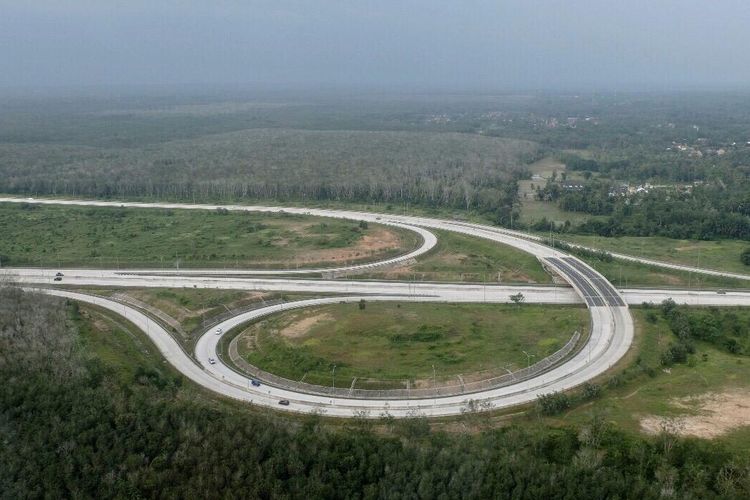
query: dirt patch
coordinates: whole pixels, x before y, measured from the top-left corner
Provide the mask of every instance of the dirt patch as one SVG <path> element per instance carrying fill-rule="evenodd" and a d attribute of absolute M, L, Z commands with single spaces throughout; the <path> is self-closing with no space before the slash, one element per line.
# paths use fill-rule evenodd
<path fill-rule="evenodd" d="M 239 335 L 237 340 L 238 344 L 238 352 L 246 352 L 255 350 L 256 346 L 256 325 L 252 325 L 247 328 Z"/>
<path fill-rule="evenodd" d="M 681 435 L 687 435 L 710 439 L 720 436 L 742 426 L 750 425 L 750 391 L 744 390 L 732 390 L 721 393 L 713 393 L 671 400 L 670 402 L 675 408 L 696 413 L 692 415 L 679 416 L 675 418 L 652 416 L 647 416 L 640 419 L 640 426 L 643 431 L 650 434 L 657 434 L 666 428 Z"/>
<path fill-rule="evenodd" d="M 344 248 L 333 248 L 313 250 L 306 249 L 295 252 L 292 257 L 283 261 L 283 265 L 278 260 L 265 260 L 255 261 L 254 265 L 267 268 L 281 267 L 294 268 L 312 266 L 327 266 L 333 264 L 350 263 L 381 260 L 387 255 L 405 252 L 412 249 L 402 248 L 405 243 L 397 232 L 388 228 L 377 227 L 371 229 L 352 245 Z M 277 243 L 274 239 L 274 245 L 279 246 Z M 310 234 L 304 237 L 309 238 Z"/>
<path fill-rule="evenodd" d="M 101 333 L 110 333 L 111 331 L 110 325 L 103 319 L 99 317 L 95 317 L 93 320 L 93 325 L 95 329 Z"/>
<path fill-rule="evenodd" d="M 394 232 L 384 228 L 378 228 L 363 236 L 359 242 L 355 249 L 361 249 L 369 251 L 376 251 L 384 249 L 388 249 L 398 247 L 400 243 L 399 235 Z"/>
<path fill-rule="evenodd" d="M 298 321 L 293 322 L 280 330 L 279 331 L 279 335 L 286 338 L 298 338 L 304 336 L 312 327 L 321 322 L 333 320 L 333 316 L 328 313 L 321 313 L 315 315 L 306 317 Z"/>
<path fill-rule="evenodd" d="M 448 265 L 462 265 L 469 259 L 468 255 L 460 253 L 443 253 L 436 256 L 435 260 L 439 262 L 444 263 Z"/>
<path fill-rule="evenodd" d="M 313 250 L 305 252 L 304 258 L 296 258 L 295 261 L 300 262 L 312 263 L 317 262 L 342 262 L 354 260 L 358 260 L 369 257 L 374 257 L 379 254 L 398 249 L 402 244 L 400 236 L 396 233 L 386 228 L 378 228 L 369 230 L 369 233 L 361 237 L 353 246 L 345 248 Z"/>
<path fill-rule="evenodd" d="M 707 248 L 703 245 L 680 245 L 682 246 L 678 246 L 674 249 L 678 252 L 683 252 L 687 251 L 700 250 Z"/>
<path fill-rule="evenodd" d="M 513 271 L 502 272 L 498 272 L 496 278 L 497 282 L 516 282 L 537 283 L 531 277 L 524 273 L 519 270 L 511 270 Z"/>

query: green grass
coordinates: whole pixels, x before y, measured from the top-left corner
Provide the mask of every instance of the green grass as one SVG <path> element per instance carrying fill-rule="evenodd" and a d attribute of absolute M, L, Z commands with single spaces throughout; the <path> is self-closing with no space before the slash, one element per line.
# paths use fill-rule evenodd
<path fill-rule="evenodd" d="M 528 170 L 533 175 L 539 175 L 543 179 L 519 180 L 519 194 L 521 201 L 521 222 L 530 224 L 543 218 L 561 224 L 568 220 L 575 225 L 595 216 L 579 212 L 571 212 L 562 210 L 558 207 L 556 202 L 548 202 L 536 200 L 534 196 L 536 187 L 545 185 L 554 172 L 559 176 L 566 171 L 565 165 L 552 157 L 546 157 L 529 165 Z M 570 172 L 568 178 L 572 180 L 581 177 L 577 172 Z"/>
<path fill-rule="evenodd" d="M 591 265 L 605 276 L 618 288 L 639 287 L 652 287 L 694 289 L 746 288 L 750 287 L 750 281 L 673 270 L 661 267 L 614 259 L 609 262 L 589 257 L 582 257 L 582 259 Z"/>
<path fill-rule="evenodd" d="M 272 301 L 284 296 L 289 301 L 291 297 L 300 298 L 308 298 L 304 295 L 234 290 L 190 288 L 130 288 L 126 289 L 101 289 L 88 291 L 102 295 L 123 294 L 158 309 L 177 323 L 177 328 L 171 323 L 163 326 L 172 328 L 173 338 L 180 343 L 187 352 L 193 352 L 196 342 L 212 319 L 225 314 L 230 310 L 242 309 L 266 301 Z"/>
<path fill-rule="evenodd" d="M 130 322 L 118 315 L 103 309 L 85 304 L 80 304 L 80 317 L 74 320 L 79 330 L 81 342 L 88 356 L 94 357 L 113 370 L 118 377 L 123 380 L 131 380 L 139 367 L 157 369 L 177 375 L 175 370 L 168 365 L 151 340 Z"/>
<path fill-rule="evenodd" d="M 574 332 L 588 324 L 585 308 L 524 305 L 519 307 L 514 305 L 381 303 L 367 302 L 365 310 L 360 310 L 357 304 L 340 304 L 284 313 L 253 324 L 243 332 L 238 341 L 241 353 L 249 362 L 275 374 L 292 379 L 327 385 L 332 384 L 332 368 L 336 364 L 336 384 L 348 387 L 354 377 L 396 382 L 406 379 L 431 384 L 434 364 L 437 378 L 444 380 L 462 374 L 466 380 L 474 371 L 491 370 L 498 374 L 505 373 L 502 368 L 519 369 L 528 363 L 523 350 L 534 355 L 533 362 L 551 354 L 564 345 Z M 247 342 L 254 336 L 255 342 Z"/>
<path fill-rule="evenodd" d="M 0 241 L 0 254 L 3 266 L 41 265 L 51 267 L 79 266 L 134 267 L 175 267 L 178 261 L 181 267 L 307 267 L 317 265 L 341 265 L 348 262 L 377 260 L 409 250 L 418 244 L 418 237 L 410 232 L 372 224 L 364 230 L 354 221 L 285 214 L 220 213 L 215 211 L 102 208 L 43 206 L 8 203 L 0 205 L 0 225 L 3 229 L 3 237 Z M 373 249 L 365 244 L 367 235 L 375 239 L 389 235 L 392 242 Z"/>
<path fill-rule="evenodd" d="M 426 255 L 419 257 L 416 264 L 386 272 L 367 275 L 368 278 L 385 279 L 412 279 L 432 281 L 447 281 L 545 283 L 552 283 L 551 276 L 545 272 L 538 260 L 532 255 L 509 246 L 488 240 L 463 235 L 446 231 L 434 231 L 438 238 L 438 246 Z"/>
<path fill-rule="evenodd" d="M 589 219 L 597 217 L 580 212 L 571 212 L 560 209 L 555 202 L 540 201 L 534 199 L 530 193 L 526 198 L 522 198 L 521 203 L 521 221 L 527 224 L 531 224 L 544 218 L 558 224 L 562 224 L 568 221 L 575 225 L 584 222 Z"/>
<path fill-rule="evenodd" d="M 85 356 L 100 361 L 105 368 L 107 377 L 113 376 L 106 384 L 110 384 L 115 398 L 117 395 L 115 386 L 129 387 L 135 384 L 149 385 L 149 381 L 142 378 L 177 381 L 177 389 L 175 393 L 164 390 L 148 393 L 149 397 L 165 398 L 177 401 L 187 401 L 200 404 L 229 413 L 244 415 L 253 414 L 268 414 L 269 410 L 231 399 L 221 397 L 212 391 L 205 389 L 186 378 L 169 363 L 164 358 L 147 335 L 126 319 L 110 311 L 84 303 L 79 303 L 80 314 L 77 318 L 68 314 L 78 331 L 81 346 Z M 274 419 L 282 419 L 291 425 L 298 425 L 305 417 L 292 414 L 275 414 Z M 343 425 L 335 420 L 327 425 L 336 426 Z"/>
<path fill-rule="evenodd" d="M 578 407 L 566 414 L 549 420 L 559 423 L 585 424 L 592 414 L 598 413 L 620 428 L 636 433 L 641 432 L 640 419 L 649 416 L 673 417 L 696 414 L 692 409 L 675 407 L 674 399 L 722 392 L 732 390 L 750 390 L 750 357 L 730 354 L 703 342 L 696 342 L 696 352 L 692 357 L 693 363 L 672 365 L 668 374 L 661 369 L 660 356 L 670 343 L 677 340 L 660 314 L 654 323 L 646 320 L 647 310 L 637 308 L 631 310 L 636 320 L 636 341 L 629 354 L 630 366 L 625 373 L 626 382 L 615 388 L 607 387 L 601 399 Z M 750 427 L 741 427 L 718 438 L 732 448 L 747 451 L 750 447 Z M 750 309 L 737 308 L 734 313 L 747 317 L 750 313 Z"/>
<path fill-rule="evenodd" d="M 750 274 L 750 267 L 743 264 L 740 259 L 741 252 L 750 246 L 749 242 L 734 240 L 703 241 L 691 240 L 681 240 L 655 236 L 647 237 L 630 237 L 626 236 L 614 238 L 576 235 L 563 235 L 562 240 L 608 251 L 672 263 L 731 272 Z"/>

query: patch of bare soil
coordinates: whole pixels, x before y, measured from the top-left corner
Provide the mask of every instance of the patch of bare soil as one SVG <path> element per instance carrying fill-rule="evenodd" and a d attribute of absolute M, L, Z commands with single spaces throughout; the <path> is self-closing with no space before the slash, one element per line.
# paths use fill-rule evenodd
<path fill-rule="evenodd" d="M 462 265 L 469 259 L 468 255 L 461 253 L 442 253 L 435 256 L 435 260 L 444 263 L 448 265 Z"/>
<path fill-rule="evenodd" d="M 322 322 L 333 320 L 333 316 L 328 313 L 321 313 L 310 316 L 308 316 L 298 321 L 293 322 L 278 331 L 280 336 L 287 338 L 298 338 L 303 336 L 315 325 Z"/>
<path fill-rule="evenodd" d="M 710 439 L 720 436 L 742 426 L 750 425 L 750 391 L 737 389 L 721 393 L 710 393 L 698 396 L 674 399 L 670 402 L 674 407 L 697 413 L 674 418 L 654 416 L 641 417 L 640 424 L 643 431 L 650 434 L 657 434 L 666 429 L 681 435 L 687 435 Z"/>
<path fill-rule="evenodd" d="M 256 325 L 252 325 L 245 329 L 238 337 L 239 348 L 238 351 L 241 352 L 246 352 L 255 350 L 256 346 Z"/>
<path fill-rule="evenodd" d="M 357 241 L 353 246 L 345 248 L 326 249 L 314 250 L 305 252 L 304 258 L 296 258 L 295 261 L 300 263 L 323 262 L 342 262 L 361 259 L 372 256 L 399 248 L 402 244 L 400 236 L 397 233 L 386 228 L 374 228 Z"/>
<path fill-rule="evenodd" d="M 695 244 L 693 245 L 688 244 L 684 245 L 676 246 L 675 250 L 678 252 L 682 252 L 696 250 L 700 250 L 705 247 L 702 245 Z"/>
<path fill-rule="evenodd" d="M 497 277 L 496 278 L 498 282 L 518 282 L 537 283 L 531 277 L 524 273 L 519 270 L 511 270 L 513 271 L 501 272 L 497 273 Z"/>
<path fill-rule="evenodd" d="M 94 328 L 95 328 L 102 333 L 109 333 L 112 329 L 110 328 L 108 323 L 101 318 L 98 317 L 94 319 Z"/>

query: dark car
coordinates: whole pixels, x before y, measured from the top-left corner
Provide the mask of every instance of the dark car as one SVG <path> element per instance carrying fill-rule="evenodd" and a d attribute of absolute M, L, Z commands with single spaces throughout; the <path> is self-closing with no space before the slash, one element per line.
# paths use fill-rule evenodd
<path fill-rule="evenodd" d="M 278 404 L 281 405 L 285 406 L 289 406 L 290 404 L 289 400 L 280 400 Z"/>
<path fill-rule="evenodd" d="M 54 281 L 62 281 L 62 277 L 60 276 L 56 276 L 54 279 Z"/>
<path fill-rule="evenodd" d="M 252 381 L 251 379 L 251 384 L 256 387 L 257 387 L 261 386 L 261 382 L 257 380 L 253 379 Z"/>
<path fill-rule="evenodd" d="M 61 272 L 57 272 L 56 275 L 56 277 L 61 277 L 65 275 Z"/>

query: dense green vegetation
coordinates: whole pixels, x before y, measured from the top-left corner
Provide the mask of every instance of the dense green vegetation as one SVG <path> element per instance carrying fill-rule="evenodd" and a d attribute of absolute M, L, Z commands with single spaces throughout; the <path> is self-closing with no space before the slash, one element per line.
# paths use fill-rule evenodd
<path fill-rule="evenodd" d="M 651 440 L 624 433 L 600 417 L 584 417 L 578 425 L 550 428 L 531 421 L 474 433 L 449 434 L 433 431 L 423 418 L 374 424 L 357 420 L 337 428 L 314 416 L 295 420 L 253 412 L 244 406 L 208 400 L 164 366 L 151 345 L 127 325 L 114 321 L 100 311 L 68 305 L 67 316 L 59 301 L 3 289 L 0 304 L 0 374 L 5 382 L 0 388 L 0 479 L 5 497 L 116 497 L 125 496 L 222 498 L 227 496 L 309 498 L 479 498 L 502 497 L 524 498 L 617 497 L 663 498 L 665 494 L 678 498 L 738 498 L 750 495 L 747 455 L 730 452 L 724 445 L 693 439 L 680 439 L 667 433 Z M 462 421 L 471 426 L 484 420 L 468 413 Z"/>
<path fill-rule="evenodd" d="M 220 211 L 69 207 L 10 203 L 0 204 L 0 225 L 3 229 L 3 237 L 0 241 L 0 258 L 4 266 L 42 265 L 48 267 L 68 266 L 141 267 L 204 267 L 286 268 L 341 265 L 347 262 L 377 260 L 416 248 L 418 236 L 411 232 L 375 224 L 363 225 L 353 221 L 286 214 L 266 214 Z"/>
<path fill-rule="evenodd" d="M 393 383 L 399 387 L 404 380 L 412 380 L 412 386 L 430 384 L 434 376 L 442 383 L 456 383 L 456 375 L 461 374 L 469 381 L 473 372 L 487 371 L 486 376 L 504 374 L 506 369 L 515 370 L 525 367 L 528 361 L 523 351 L 531 353 L 533 363 L 553 353 L 562 347 L 576 330 L 583 331 L 588 322 L 586 310 L 578 307 L 527 305 L 520 307 L 511 305 L 451 304 L 366 302 L 360 307 L 355 304 L 339 304 L 289 312 L 263 320 L 246 329 L 238 341 L 239 352 L 251 363 L 267 371 L 290 379 L 325 385 L 333 384 L 333 365 L 337 385 L 348 388 L 356 376 L 359 386 L 370 379 Z"/>
<path fill-rule="evenodd" d="M 677 307 L 673 300 L 669 299 L 661 304 L 661 311 L 671 330 L 678 338 L 677 350 L 671 354 L 679 353 L 679 358 L 673 355 L 671 360 L 677 362 L 683 362 L 687 360 L 687 354 L 692 354 L 695 350 L 693 342 L 702 341 L 712 344 L 733 354 L 750 354 L 750 312 L 744 309 L 727 309 L 711 308 L 704 310 L 692 310 Z M 664 358 L 665 364 L 669 364 L 670 358 L 668 354 Z"/>
<path fill-rule="evenodd" d="M 478 210 L 501 220 L 509 220 L 516 191 L 515 181 L 521 176 L 521 157 L 533 153 L 535 146 L 524 141 L 455 134 L 431 134 L 411 132 L 313 131 L 256 129 L 132 149 L 106 149 L 75 146 L 13 144 L 0 147 L 0 191 L 15 194 L 48 194 L 93 197 L 130 197 L 191 200 L 229 200 L 318 201 L 379 202 L 400 205 L 408 204 Z M 112 169 L 113 162 L 121 167 Z"/>
<path fill-rule="evenodd" d="M 548 219 L 572 222 L 565 229 L 587 234 L 660 236 L 703 239 L 732 238 L 748 239 L 749 235 L 750 110 L 746 94 L 631 94 L 455 96 L 353 95 L 345 98 L 319 94 L 205 93 L 199 96 L 172 91 L 167 95 L 136 95 L 53 98 L 0 99 L 0 192 L 28 195 L 60 195 L 220 201 L 259 199 L 281 202 L 327 202 L 370 203 L 481 213 L 498 224 L 520 228 L 539 220 L 525 214 L 517 183 L 531 180 L 530 166 L 542 156 L 558 158 L 566 168 L 559 176 L 532 180 L 547 201 L 527 204 L 538 215 L 546 203 Z M 646 193 L 609 196 L 625 183 L 633 188 L 646 182 L 659 186 Z M 564 187 L 565 176 L 583 184 L 582 189 Z"/>
<path fill-rule="evenodd" d="M 732 183 L 732 190 L 715 185 L 694 187 L 690 192 L 656 191 L 632 198 L 618 198 L 608 196 L 609 185 L 592 184 L 579 191 L 565 193 L 559 197 L 560 207 L 566 210 L 579 211 L 600 215 L 611 215 L 605 219 L 591 219 L 573 229 L 577 232 L 607 236 L 663 236 L 668 238 L 709 240 L 725 238 L 750 240 L 750 219 L 749 214 L 750 206 L 745 199 L 750 188 L 750 183 Z"/>

